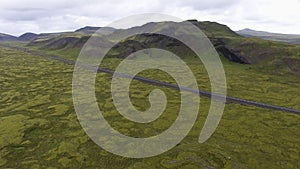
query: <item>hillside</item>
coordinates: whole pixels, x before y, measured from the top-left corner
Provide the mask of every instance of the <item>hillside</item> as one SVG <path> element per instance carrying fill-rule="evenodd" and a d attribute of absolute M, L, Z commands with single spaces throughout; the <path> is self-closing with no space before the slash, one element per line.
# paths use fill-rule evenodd
<path fill-rule="evenodd" d="M 10 41 L 17 40 L 17 37 L 11 35 L 0 33 L 0 41 Z"/>
<path fill-rule="evenodd" d="M 269 40 L 283 42 L 293 44 L 300 44 L 300 35 L 287 34 L 273 33 L 263 31 L 259 31 L 253 30 L 246 28 L 248 29 L 245 29 L 237 31 L 237 33 L 243 36 L 250 37 L 255 37 L 264 39 Z"/>
<path fill-rule="evenodd" d="M 18 37 L 18 40 L 23 41 L 31 41 L 39 37 L 39 35 L 34 33 L 26 33 L 22 34 L 22 35 Z"/>
<path fill-rule="evenodd" d="M 244 37 L 236 33 L 226 26 L 215 22 L 199 22 L 195 20 L 190 20 L 190 22 L 197 26 L 206 34 L 221 56 L 230 61 L 243 64 L 250 64 L 255 65 L 259 69 L 277 74 L 293 73 L 294 74 L 300 76 L 300 46 L 255 38 Z M 108 57 L 112 57 L 123 58 L 136 51 L 150 47 L 162 48 L 173 52 L 181 57 L 193 57 L 193 53 L 184 45 L 176 40 L 156 34 L 148 35 L 142 34 L 123 41 L 114 47 L 109 53 Z M 88 39 L 89 35 L 85 36 L 79 36 L 74 33 L 67 36 L 61 35 L 56 37 L 42 40 L 32 41 L 29 45 L 38 46 L 42 49 L 47 50 L 56 50 L 58 49 L 68 51 L 80 50 L 80 49 Z M 123 30 L 115 30 L 112 34 L 104 35 L 103 36 L 109 39 L 127 32 L 137 32 L 141 30 L 154 29 L 157 27 L 157 32 L 165 30 L 160 30 L 163 23 L 149 23 L 144 25 Z M 169 29 L 175 32 L 180 31 L 169 27 L 163 29 Z M 78 55 L 75 53 L 74 58 Z"/>
<path fill-rule="evenodd" d="M 75 30 L 75 32 L 86 32 L 91 33 L 89 32 L 93 33 L 97 31 L 97 30 L 101 28 L 99 27 L 85 26 L 87 27 L 85 27 Z"/>
<path fill-rule="evenodd" d="M 87 34 L 92 34 L 96 32 L 97 30 L 101 29 L 102 32 L 111 33 L 115 31 L 115 29 L 110 27 L 97 27 L 88 26 L 75 30 L 75 32 L 79 32 Z"/>
<path fill-rule="evenodd" d="M 242 64 L 249 64 L 256 65 L 256 68 L 277 74 L 293 73 L 294 74 L 300 76 L 300 46 L 250 37 L 244 37 L 235 32 L 225 25 L 214 22 L 204 21 L 206 22 L 200 22 L 196 20 L 187 20 L 201 29 L 207 36 L 215 47 L 218 53 L 227 60 Z M 79 29 L 74 32 L 56 33 L 52 33 L 35 35 L 27 34 L 23 35 L 28 40 L 27 47 L 32 47 L 51 52 L 60 53 L 63 55 L 72 55 L 73 59 L 77 57 L 79 51 L 93 33 L 98 29 L 102 29 L 103 34 L 96 35 L 109 39 L 122 34 L 130 32 L 137 32 L 141 30 L 153 29 L 158 32 L 166 30 L 171 30 L 175 33 L 180 31 L 175 28 L 176 23 L 168 22 L 163 22 L 159 23 L 148 23 L 144 25 L 127 29 L 119 30 L 107 27 L 86 27 Z M 119 43 L 109 52 L 108 57 L 123 58 L 136 51 L 152 47 L 162 48 L 173 52 L 181 57 L 193 57 L 193 52 L 179 41 L 156 34 L 142 34 L 130 38 Z M 163 28 L 163 24 L 169 25 Z M 258 36 L 259 32 L 253 35 Z"/>

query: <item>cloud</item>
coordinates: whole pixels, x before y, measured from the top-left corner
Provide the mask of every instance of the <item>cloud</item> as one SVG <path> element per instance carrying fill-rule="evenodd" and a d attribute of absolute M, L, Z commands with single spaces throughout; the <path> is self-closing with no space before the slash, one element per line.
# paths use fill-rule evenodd
<path fill-rule="evenodd" d="M 35 32 L 39 33 L 43 32 L 62 31 L 73 30 L 87 25 L 96 26 L 104 26 L 113 21 L 133 14 L 148 13 L 162 13 L 172 15 L 184 19 L 192 19 L 217 21 L 227 25 L 236 30 L 248 27 L 248 28 L 278 32 L 295 33 L 300 33 L 300 14 L 297 9 L 300 9 L 300 0 L 294 0 L 277 1 L 269 0 L 255 0 L 251 1 L 247 0 L 184 0 L 167 0 L 163 1 L 157 0 L 123 0 L 125 1 L 117 0 L 84 0 L 53 0 L 49 1 L 31 0 L 10 0 L 8 1 L 0 1 L 0 32 L 18 35 L 27 32 Z"/>
<path fill-rule="evenodd" d="M 190 7 L 195 10 L 201 10 L 218 9 L 218 10 L 223 9 L 234 5 L 239 1 L 237 0 L 200 0 L 202 1 L 196 0 L 184 0 L 186 1 L 178 0 L 174 0 L 176 1 L 172 1 L 177 5 L 175 6 L 184 7 Z"/>

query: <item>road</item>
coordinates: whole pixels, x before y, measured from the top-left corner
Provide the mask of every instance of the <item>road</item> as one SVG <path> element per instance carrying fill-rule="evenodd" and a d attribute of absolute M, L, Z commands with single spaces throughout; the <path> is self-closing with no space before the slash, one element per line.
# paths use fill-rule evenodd
<path fill-rule="evenodd" d="M 141 82 L 159 86 L 162 86 L 179 90 L 181 89 L 182 90 L 194 93 L 200 95 L 198 96 L 212 97 L 214 94 L 215 98 L 227 99 L 226 100 L 226 102 L 235 103 L 243 105 L 254 106 L 263 108 L 291 113 L 300 115 L 300 110 L 293 109 L 264 103 L 247 100 L 244 99 L 227 96 L 219 95 L 204 91 L 200 90 L 197 90 L 182 86 L 179 86 L 174 84 L 163 82 L 138 76 L 134 76 L 127 74 L 119 73 L 112 70 L 102 68 L 94 67 L 89 65 L 77 63 L 74 61 L 65 59 L 57 56 L 45 54 L 40 52 L 20 47 L 12 46 L 5 44 L 0 44 L 0 46 L 7 47 L 13 49 L 20 50 L 29 53 L 33 55 L 38 56 L 49 59 L 54 60 L 68 64 L 72 65 L 76 65 L 89 70 L 93 70 L 98 72 L 107 73 L 112 75 L 115 74 L 125 78 L 132 78 Z"/>

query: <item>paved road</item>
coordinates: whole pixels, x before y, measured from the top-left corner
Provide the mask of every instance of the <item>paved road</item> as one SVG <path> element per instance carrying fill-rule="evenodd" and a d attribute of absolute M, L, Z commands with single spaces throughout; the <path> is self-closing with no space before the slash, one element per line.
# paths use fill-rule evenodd
<path fill-rule="evenodd" d="M 107 73 L 113 75 L 114 73 L 122 77 L 127 78 L 132 78 L 139 81 L 150 84 L 154 85 L 167 87 L 177 89 L 179 90 L 180 88 L 185 91 L 191 92 L 200 95 L 198 96 L 212 97 L 212 95 L 216 96 L 216 98 L 222 98 L 222 99 L 226 98 L 226 102 L 237 103 L 237 104 L 254 106 L 268 109 L 282 111 L 286 112 L 300 115 L 300 110 L 297 110 L 289 108 L 273 105 L 243 99 L 227 96 L 218 95 L 208 92 L 200 90 L 197 90 L 185 87 L 172 84 L 155 80 L 146 78 L 139 76 L 134 76 L 127 74 L 119 73 L 112 70 L 95 67 L 89 65 L 83 64 L 78 64 L 77 62 L 77 66 L 79 66 L 89 70 L 93 70 L 99 72 Z M 20 47 L 11 46 L 4 44 L 0 44 L 0 46 L 6 47 L 19 50 L 38 56 L 45 58 L 62 62 L 67 64 L 74 65 L 76 64 L 76 62 L 71 60 L 64 59 L 60 57 L 52 55 L 45 54 L 32 50 Z"/>

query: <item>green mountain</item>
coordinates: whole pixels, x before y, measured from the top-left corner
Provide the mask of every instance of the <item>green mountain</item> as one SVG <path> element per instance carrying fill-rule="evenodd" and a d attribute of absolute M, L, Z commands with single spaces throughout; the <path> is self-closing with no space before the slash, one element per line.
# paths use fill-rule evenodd
<path fill-rule="evenodd" d="M 228 26 L 213 22 L 200 22 L 196 20 L 187 20 L 201 29 L 207 36 L 215 47 L 218 53 L 223 57 L 230 61 L 242 64 L 251 64 L 265 71 L 270 71 L 277 74 L 292 73 L 300 76 L 300 46 L 296 45 L 250 37 L 245 37 L 241 35 L 241 32 L 233 32 Z M 33 47 L 48 51 L 57 51 L 69 55 L 71 51 L 73 57 L 76 58 L 80 50 L 92 34 L 98 29 L 102 29 L 103 34 L 96 36 L 101 36 L 105 38 L 111 39 L 115 36 L 121 35 L 125 32 L 137 32 L 141 30 L 153 29 L 157 27 L 157 31 L 163 31 L 159 29 L 171 30 L 175 33 L 180 31 L 174 26 L 178 23 L 168 22 L 162 22 L 158 23 L 148 23 L 144 25 L 126 29 L 117 29 L 105 27 L 86 27 L 79 29 L 74 32 L 53 33 L 34 35 L 33 39 L 27 43 L 28 47 Z M 152 47 L 162 48 L 173 52 L 181 57 L 193 57 L 193 52 L 179 41 L 161 35 L 155 34 L 150 35 L 142 34 L 130 38 L 119 43 L 109 52 L 108 57 L 123 58 L 136 51 Z M 160 26 L 166 23 L 173 23 L 165 25 L 175 25 L 172 27 L 166 27 Z"/>

